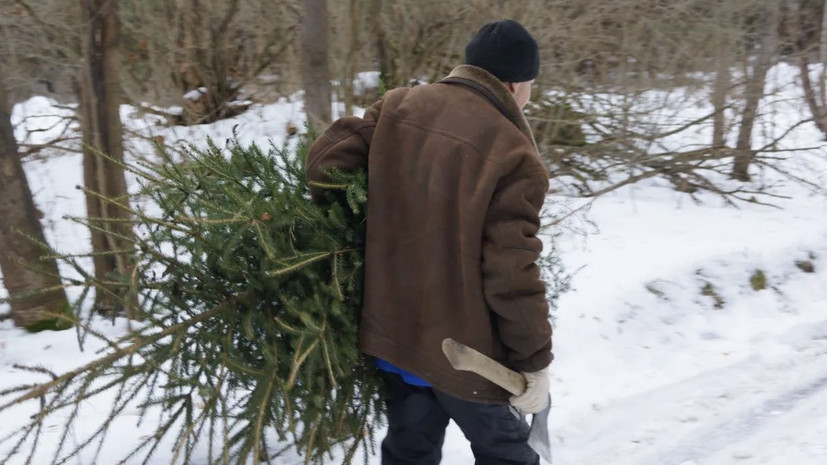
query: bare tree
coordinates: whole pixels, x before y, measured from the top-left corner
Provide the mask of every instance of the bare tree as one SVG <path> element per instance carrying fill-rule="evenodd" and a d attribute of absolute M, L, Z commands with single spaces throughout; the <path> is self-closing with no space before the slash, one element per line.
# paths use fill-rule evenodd
<path fill-rule="evenodd" d="M 129 201 L 123 166 L 123 146 L 122 125 L 119 113 L 121 98 L 119 84 L 119 39 L 117 10 L 118 0 L 80 0 L 84 30 L 83 51 L 84 61 L 80 78 L 82 128 L 84 146 L 83 150 L 84 178 L 88 221 L 90 226 L 94 256 L 95 277 L 98 283 L 111 284 L 117 276 L 129 276 L 131 268 L 129 256 L 132 243 L 132 233 L 129 210 Z M 112 312 L 123 310 L 124 304 L 123 297 L 115 287 L 102 286 L 97 289 L 96 306 L 102 312 Z M 126 308 L 127 314 L 132 317 L 130 308 Z"/>
<path fill-rule="evenodd" d="M 304 18 L 302 36 L 302 78 L 304 83 L 306 112 L 308 116 L 308 122 L 317 129 L 324 127 L 331 119 L 331 90 L 328 51 L 328 26 L 326 0 L 303 0 L 304 6 Z"/>
<path fill-rule="evenodd" d="M 388 88 L 410 85 L 412 80 L 434 81 L 443 77 L 455 66 L 461 63 L 463 56 L 463 47 L 483 21 L 492 20 L 490 8 L 500 1 L 490 0 L 479 2 L 420 0 L 397 0 L 390 2 L 371 0 L 369 21 L 372 25 L 377 56 L 382 79 Z"/>
<path fill-rule="evenodd" d="M 369 8 L 371 16 L 377 20 L 371 22 L 375 31 L 374 36 L 376 51 L 375 51 L 380 73 L 380 80 L 386 84 L 391 83 L 396 81 L 393 66 L 390 57 L 389 45 L 387 39 L 386 26 L 382 20 L 383 10 L 383 0 L 370 0 Z"/>
<path fill-rule="evenodd" d="M 827 137 L 827 81 L 827 39 L 827 0 L 821 6 L 821 16 L 820 25 L 816 21 L 812 11 L 803 11 L 798 0 L 790 0 L 787 4 L 788 9 L 790 29 L 797 32 L 796 47 L 803 91 L 806 103 L 813 117 L 813 121 L 822 133 Z M 810 73 L 811 55 L 813 44 L 809 39 L 817 35 L 819 37 L 818 44 L 818 58 L 820 69 L 816 83 L 813 83 Z"/>
<path fill-rule="evenodd" d="M 360 6 L 361 2 L 358 0 L 350 0 L 348 3 L 348 22 L 349 26 L 348 33 L 349 40 L 348 45 L 348 50 L 345 57 L 345 61 L 343 73 L 344 101 L 346 115 L 352 115 L 354 102 L 354 80 L 358 70 L 359 60 L 359 51 L 361 47 L 359 31 L 360 31 Z"/>
<path fill-rule="evenodd" d="M 735 39 L 731 36 L 737 35 L 737 30 L 733 33 L 732 22 L 736 19 L 732 13 L 732 9 L 729 2 L 719 2 L 717 12 L 720 21 L 715 29 L 718 45 L 715 55 L 715 76 L 710 100 L 714 108 L 712 147 L 718 149 L 725 147 L 726 133 L 726 116 L 727 100 L 729 95 L 732 78 L 731 73 L 731 67 L 734 56 Z"/>
<path fill-rule="evenodd" d="M 750 181 L 749 168 L 755 156 L 751 141 L 759 104 L 764 95 L 766 76 L 777 53 L 779 20 L 780 16 L 780 2 L 776 0 L 766 0 L 761 15 L 761 21 L 760 36 L 757 41 L 758 47 L 751 72 L 745 83 L 745 101 L 735 151 L 735 156 L 732 173 L 732 177 L 741 181 Z"/>
<path fill-rule="evenodd" d="M 783 39 L 797 35 L 796 27 L 774 32 L 767 24 L 768 7 L 788 3 L 800 6 L 807 22 L 800 40 L 809 53 L 798 54 L 811 70 L 827 49 L 819 46 L 820 23 L 827 21 L 821 0 L 735 0 L 723 2 L 704 0 L 356 0 L 333 2 L 318 0 L 198 0 L 186 1 L 145 0 L 119 3 L 123 25 L 121 84 L 126 100 L 153 112 L 172 105 L 186 109 L 180 118 L 164 112 L 174 124 L 206 122 L 233 114 L 237 89 L 244 102 L 269 101 L 305 88 L 309 113 L 328 113 L 329 78 L 341 82 L 338 92 L 349 114 L 355 106 L 368 104 L 378 92 L 354 97 L 352 82 L 358 71 L 379 70 L 385 87 L 408 86 L 414 80 L 436 81 L 462 60 L 463 46 L 483 22 L 499 18 L 514 18 L 526 25 L 539 42 L 543 59 L 535 100 L 553 98 L 552 104 L 532 110 L 531 120 L 553 130 L 537 132 L 541 146 L 556 146 L 548 160 L 559 168 L 581 167 L 583 179 L 606 178 L 606 172 L 588 164 L 608 161 L 607 168 L 634 171 L 643 167 L 658 169 L 684 190 L 687 173 L 711 160 L 718 174 L 732 175 L 734 150 L 724 149 L 727 141 L 740 142 L 738 167 L 755 161 L 762 149 L 747 148 L 754 128 L 772 116 L 756 113 L 764 94 L 762 71 L 791 51 Z M 0 6 L 10 4 L 12 16 L 0 17 L 0 24 L 35 20 L 38 38 L 52 29 L 52 1 L 0 0 Z M 712 136 L 699 155 L 697 146 L 673 147 L 668 136 L 685 123 L 691 129 L 711 129 Z M 654 117 L 654 112 L 686 106 L 707 107 L 711 102 L 713 109 L 692 122 Z M 807 103 L 814 115 L 825 115 L 824 80 L 811 73 Z M 577 144 L 560 148 L 560 129 L 572 130 Z M 26 9 L 15 9 L 21 3 L 40 11 L 36 18 L 27 16 Z M 777 34 L 773 50 L 763 45 L 772 37 L 761 30 Z M 182 96 L 202 92 L 194 105 Z M 732 72 L 742 63 L 749 63 L 747 73 Z M 618 98 L 595 103 L 608 93 Z M 728 108 L 744 109 L 733 118 Z M 582 192 L 603 191 L 593 185 Z M 38 47 L 54 38 L 38 39 Z M 679 170 L 669 167 L 682 159 Z M 10 36 L 26 33 L 22 27 Z"/>
<path fill-rule="evenodd" d="M 195 0 L 187 1 L 143 0 L 139 2 L 121 2 L 119 14 L 122 22 L 122 87 L 127 101 L 148 111 L 163 114 L 171 124 L 184 125 L 207 123 L 234 116 L 246 110 L 250 101 L 260 98 L 267 99 L 295 92 L 299 86 L 299 72 L 293 58 L 298 52 L 298 33 L 301 15 L 301 0 Z M 172 106 L 183 108 L 181 113 L 162 109 Z"/>
<path fill-rule="evenodd" d="M 48 314 L 58 314 L 68 310 L 68 304 L 55 259 L 43 259 L 45 241 L 37 210 L 23 169 L 11 123 L 9 106 L 3 74 L 0 68 L 0 219 L 0 268 L 3 274 L 3 280 L 10 297 L 11 312 L 15 325 L 30 328 L 42 327 L 50 323 L 53 328 L 55 317 Z"/>
<path fill-rule="evenodd" d="M 46 95 L 62 102 L 71 101 L 74 97 L 74 86 L 77 57 L 77 13 L 74 4 L 67 5 L 62 2 L 49 1 L 31 2 L 23 0 L 0 0 L 0 51 L 4 65 L 7 88 L 7 96 L 13 104 L 29 97 L 33 94 Z"/>

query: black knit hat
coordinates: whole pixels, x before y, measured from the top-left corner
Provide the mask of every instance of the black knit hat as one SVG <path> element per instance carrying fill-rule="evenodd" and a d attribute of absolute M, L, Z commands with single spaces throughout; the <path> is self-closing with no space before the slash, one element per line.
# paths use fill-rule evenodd
<path fill-rule="evenodd" d="M 511 20 L 489 22 L 483 25 L 466 47 L 465 52 L 465 63 L 485 69 L 503 82 L 524 82 L 537 78 L 539 71 L 539 52 L 537 43 L 528 31 L 518 22 Z"/>

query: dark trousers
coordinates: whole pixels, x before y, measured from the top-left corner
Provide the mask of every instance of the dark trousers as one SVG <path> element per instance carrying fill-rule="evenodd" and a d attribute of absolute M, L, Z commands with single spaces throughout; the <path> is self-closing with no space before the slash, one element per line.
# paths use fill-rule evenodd
<path fill-rule="evenodd" d="M 428 387 L 420 387 L 407 384 L 397 374 L 381 372 L 387 388 L 387 413 L 389 425 L 387 436 L 381 444 L 382 465 L 439 465 L 442 455 L 441 451 L 449 419 L 453 419 L 470 442 L 476 465 L 539 465 L 539 457 L 527 444 L 530 429 L 523 416 L 510 406 L 481 404 L 462 400 Z"/>

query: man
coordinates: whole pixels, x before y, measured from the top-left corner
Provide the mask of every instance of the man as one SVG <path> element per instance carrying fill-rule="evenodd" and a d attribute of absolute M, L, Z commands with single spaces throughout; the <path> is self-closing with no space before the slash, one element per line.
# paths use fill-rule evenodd
<path fill-rule="evenodd" d="M 541 251 L 539 214 L 548 186 L 548 173 L 539 158 L 531 132 L 522 112 L 540 68 L 537 42 L 518 22 L 509 20 L 486 23 L 466 47 L 465 64 L 455 68 L 447 78 L 435 84 L 391 90 L 361 117 L 345 117 L 335 122 L 309 149 L 306 172 L 310 182 L 324 182 L 327 170 L 368 168 L 368 196 L 364 306 L 360 330 L 360 349 L 376 358 L 387 385 L 388 433 L 382 444 L 382 464 L 438 464 L 448 419 L 454 419 L 470 442 L 477 464 L 539 464 L 539 458 L 527 445 L 528 425 L 517 409 L 533 414 L 547 406 L 549 385 L 547 368 L 552 359 L 551 335 L 545 289 L 535 262 Z M 441 341 L 449 336 L 526 375 L 527 392 L 513 398 L 507 392 L 475 374 L 453 370 L 441 350 Z"/>

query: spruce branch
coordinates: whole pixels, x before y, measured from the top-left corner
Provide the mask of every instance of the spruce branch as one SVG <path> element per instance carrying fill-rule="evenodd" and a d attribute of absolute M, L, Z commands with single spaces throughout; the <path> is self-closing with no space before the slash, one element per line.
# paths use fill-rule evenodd
<path fill-rule="evenodd" d="M 36 388 L 19 397 L 0 405 L 0 412 L 12 406 L 34 398 L 40 397 L 80 375 L 108 365 L 121 358 L 133 354 L 143 347 L 159 340 L 182 329 L 186 329 L 223 311 L 229 307 L 229 302 L 172 327 L 166 329 L 148 337 L 140 342 L 120 349 L 100 359 L 96 360 L 55 378 L 51 382 L 39 384 Z"/>

